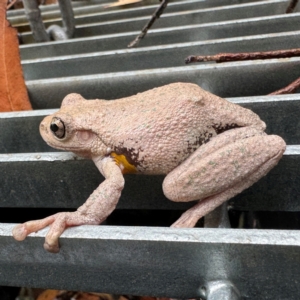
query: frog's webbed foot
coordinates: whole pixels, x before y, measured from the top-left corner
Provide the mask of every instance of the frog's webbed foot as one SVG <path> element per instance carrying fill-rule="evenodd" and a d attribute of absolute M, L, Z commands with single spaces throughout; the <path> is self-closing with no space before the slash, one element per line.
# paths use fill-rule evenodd
<path fill-rule="evenodd" d="M 44 246 L 45 250 L 50 252 L 55 253 L 59 252 L 59 237 L 65 230 L 68 227 L 86 224 L 99 224 L 99 220 L 93 216 L 85 215 L 81 214 L 81 213 L 77 211 L 75 212 L 64 212 L 53 215 L 43 219 L 33 221 L 29 221 L 25 223 L 21 224 L 15 226 L 13 230 L 13 236 L 16 240 L 21 241 L 25 239 L 30 233 L 38 231 L 50 225 L 50 228 L 46 236 Z"/>

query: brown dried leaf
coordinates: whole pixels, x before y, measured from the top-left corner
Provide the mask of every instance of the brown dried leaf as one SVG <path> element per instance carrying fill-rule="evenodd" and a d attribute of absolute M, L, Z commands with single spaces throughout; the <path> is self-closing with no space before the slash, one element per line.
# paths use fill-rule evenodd
<path fill-rule="evenodd" d="M 12 28 L 6 18 L 6 14 L 7 0 L 0 0 L 0 111 L 9 111 L 28 110 L 32 109 L 28 96 L 23 76 L 20 60 L 17 32 L 14 28 Z"/>

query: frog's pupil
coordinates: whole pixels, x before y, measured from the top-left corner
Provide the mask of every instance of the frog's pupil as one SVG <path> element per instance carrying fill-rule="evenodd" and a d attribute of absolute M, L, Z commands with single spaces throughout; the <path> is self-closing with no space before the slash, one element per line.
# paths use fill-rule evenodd
<path fill-rule="evenodd" d="M 60 129 L 59 128 L 55 123 L 52 123 L 50 126 L 51 131 L 56 132 Z"/>

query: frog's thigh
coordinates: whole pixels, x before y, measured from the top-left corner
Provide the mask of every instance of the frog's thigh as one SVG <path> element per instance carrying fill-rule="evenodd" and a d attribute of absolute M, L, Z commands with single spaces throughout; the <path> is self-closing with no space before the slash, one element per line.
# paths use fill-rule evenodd
<path fill-rule="evenodd" d="M 201 147 L 196 151 L 184 162 L 167 175 L 163 183 L 163 191 L 167 198 L 174 201 L 181 201 L 185 202 L 195 200 L 200 200 L 226 191 L 230 189 L 231 193 L 224 193 L 227 195 L 222 202 L 227 200 L 251 185 L 267 173 L 271 168 L 275 166 L 281 157 L 285 149 L 285 142 L 278 136 L 259 135 L 235 141 L 220 148 L 210 153 L 206 150 L 206 155 L 201 155 Z M 204 146 L 209 147 L 209 143 Z"/>

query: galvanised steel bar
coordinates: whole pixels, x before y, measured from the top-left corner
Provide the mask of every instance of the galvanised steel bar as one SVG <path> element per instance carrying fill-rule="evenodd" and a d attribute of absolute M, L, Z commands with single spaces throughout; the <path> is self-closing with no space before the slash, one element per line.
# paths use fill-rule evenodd
<path fill-rule="evenodd" d="M 228 211 L 228 202 L 225 202 L 220 206 L 216 208 L 211 212 L 204 217 L 204 227 L 207 228 L 231 228 L 231 226 Z"/>
<path fill-rule="evenodd" d="M 211 55 L 222 52 L 235 52 L 268 51 L 290 49 L 299 47 L 300 31 L 262 35 L 239 38 L 232 38 L 219 40 L 215 40 L 210 42 L 194 42 L 147 47 L 132 49 L 117 50 L 80 54 L 68 55 L 56 57 L 41 58 L 29 60 L 22 60 L 22 66 L 26 80 L 31 80 L 72 76 L 79 76 L 103 73 L 118 72 L 159 68 L 165 68 L 179 66 L 183 66 L 185 58 L 192 54 Z"/>
<path fill-rule="evenodd" d="M 0 154 L 0 180 L 1 184 L 0 195 L 0 207 L 15 207 L 50 208 L 72 208 L 79 207 L 88 197 L 92 192 L 103 180 L 103 178 L 91 160 L 78 159 L 74 154 L 58 152 L 53 153 L 49 152 L 37 153 Z M 164 197 L 161 186 L 163 176 L 126 176 L 126 185 L 118 208 L 125 209 L 132 209 L 136 208 L 140 209 L 183 209 L 192 205 L 191 203 L 187 204 L 181 203 L 173 203 Z M 148 192 L 151 186 L 151 193 Z"/>
<path fill-rule="evenodd" d="M 75 30 L 75 24 L 76 22 L 74 18 L 74 14 L 71 2 L 71 0 L 59 0 L 59 5 L 61 13 L 62 22 L 63 26 L 63 30 L 64 30 L 68 38 L 72 38 L 74 36 Z"/>
<path fill-rule="evenodd" d="M 41 13 L 39 9 L 37 0 L 24 0 L 24 3 L 23 1 L 26 16 L 30 25 L 30 28 L 32 32 L 33 37 L 36 42 L 50 41 L 50 37 L 47 32 L 42 20 Z"/>
<path fill-rule="evenodd" d="M 300 125 L 299 116 L 300 98 L 300 94 L 294 94 L 290 95 L 283 95 L 270 97 L 268 96 L 244 97 L 240 98 L 228 98 L 228 100 L 253 110 L 267 123 L 267 133 L 280 135 L 284 138 L 287 144 L 300 144 L 300 132 L 298 129 Z M 49 147 L 42 139 L 39 132 L 39 124 L 45 116 L 54 113 L 57 109 L 37 110 L 25 112 L 0 113 L 0 153 L 16 153 L 47 152 L 55 151 L 55 149 Z M 62 99 L 57 99 L 57 102 L 62 101 Z"/>
<path fill-rule="evenodd" d="M 154 24 L 153 28 L 162 28 L 176 25 L 179 26 L 212 22 L 218 22 L 222 21 L 256 17 L 268 16 L 282 14 L 289 0 L 271 0 L 269 1 L 262 1 L 251 3 L 223 6 L 205 9 L 179 12 L 173 13 L 169 13 L 162 15 L 159 21 Z M 117 20 L 76 26 L 76 30 L 75 37 L 86 37 L 96 35 L 108 34 L 125 32 L 139 30 L 143 27 L 148 20 L 149 16 L 139 17 L 128 19 Z M 21 34 L 24 41 L 26 44 L 30 40 L 31 32 Z"/>
<path fill-rule="evenodd" d="M 52 152 L 37 153 L 0 154 L 0 180 L 1 184 L 0 195 L 0 207 L 55 208 L 77 208 L 83 203 L 97 186 L 104 180 L 91 160 L 80 159 L 72 153 Z M 238 210 L 275 211 L 300 211 L 300 200 L 298 190 L 300 183 L 299 171 L 300 163 L 300 145 L 288 146 L 283 158 L 275 168 L 253 186 L 229 201 L 230 207 Z M 125 175 L 125 187 L 117 207 L 119 209 L 177 210 L 182 210 L 190 207 L 195 203 L 175 203 L 167 199 L 163 194 L 161 186 L 164 176 L 147 176 Z M 151 186 L 151 194 L 149 191 Z"/>
<path fill-rule="evenodd" d="M 153 25 L 153 28 L 160 28 L 174 26 L 175 23 L 178 26 L 183 26 L 189 24 L 195 24 L 230 20 L 273 15 L 282 14 L 282 10 L 286 7 L 288 0 L 272 0 L 268 1 L 265 1 L 250 3 L 235 5 L 222 6 L 211 8 L 180 12 L 163 14 L 158 22 Z M 88 36 L 98 34 L 107 34 L 131 31 L 134 30 L 140 30 L 148 20 L 149 16 L 145 17 L 141 17 L 112 21 L 83 25 L 77 25 L 78 29 L 76 32 L 75 37 Z"/>
<path fill-rule="evenodd" d="M 300 231 L 272 230 L 213 229 L 196 228 L 190 229 L 105 226 L 83 226 L 67 229 L 60 238 L 61 249 L 59 253 L 54 255 L 45 251 L 42 246 L 47 229 L 35 233 L 22 242 L 15 241 L 10 234 L 14 224 L 0 224 L 0 285 L 7 285 L 76 290 L 82 290 L 118 294 L 141 295 L 187 299 L 200 297 L 203 287 L 209 287 L 212 281 L 221 280 L 232 282 L 243 298 L 264 300 L 271 299 L 282 299 L 297 300 L 300 293 L 300 287 L 297 279 L 300 275 L 298 264 L 300 249 Z"/>
<path fill-rule="evenodd" d="M 91 5 L 87 5 L 73 8 L 76 18 L 76 24 L 92 23 L 96 21 L 99 22 L 109 21 L 117 19 L 124 19 L 143 16 L 150 16 L 157 7 L 158 3 L 154 1 L 145 1 L 141 7 L 141 5 L 133 8 L 119 9 L 116 6 L 112 9 L 106 8 L 107 4 Z M 180 1 L 170 1 L 168 8 L 164 11 L 170 13 L 196 9 L 238 4 L 259 1 L 261 0 L 246 0 L 242 1 L 238 0 L 220 0 L 216 1 L 202 0 L 182 0 Z M 15 16 L 8 14 L 8 17 L 11 24 L 18 27 L 18 30 L 23 31 L 28 30 L 27 24 L 27 20 L 23 15 L 19 16 Z M 60 13 L 56 5 L 56 10 L 52 9 L 51 11 L 41 9 L 43 19 L 46 23 L 57 22 L 60 18 Z M 72 5 L 74 5 L 73 1 Z"/>
<path fill-rule="evenodd" d="M 73 12 L 76 14 L 76 25 L 80 25 L 101 22 L 139 17 L 146 16 L 149 18 L 153 13 L 157 7 L 158 7 L 156 2 L 154 5 L 142 6 L 136 8 L 121 10 L 122 9 L 108 10 L 103 5 L 95 6 L 90 6 L 88 11 L 86 11 L 88 7 L 85 8 L 85 13 L 78 14 L 78 9 Z M 238 1 L 225 0 L 217 2 L 218 1 L 198 0 L 185 0 L 187 1 L 182 1 L 170 3 L 164 13 L 172 13 L 207 8 L 216 7 L 226 5 L 231 5 Z M 19 32 L 30 31 L 30 28 L 25 20 L 21 23 L 17 24 L 22 20 L 16 19 L 10 19 L 15 28 L 16 26 Z M 53 14 L 53 13 L 49 16 L 48 12 L 47 18 L 44 22 L 45 25 L 49 26 L 54 24 L 59 25 L 61 24 L 61 17 L 58 13 L 53 19 Z M 51 16 L 52 16 L 48 21 L 47 19 Z"/>
<path fill-rule="evenodd" d="M 28 19 L 33 36 L 35 41 L 38 42 L 50 41 L 51 38 L 55 40 L 64 40 L 73 37 L 75 28 L 75 24 L 73 11 L 71 3 L 71 0 L 60 0 L 59 3 L 60 11 L 62 19 L 63 27 L 57 25 L 52 25 L 46 30 L 42 19 L 41 14 L 37 0 L 24 0 L 24 5 L 26 16 Z"/>
<path fill-rule="evenodd" d="M 299 30 L 298 23 L 300 16 L 300 12 L 292 15 L 281 15 L 230 21 L 173 27 L 150 30 L 147 35 L 147 38 L 140 42 L 140 47 L 159 45 L 166 45 L 174 43 L 195 42 L 211 43 L 211 40 L 239 37 L 241 38 L 251 35 L 266 34 L 270 33 L 272 34 Z M 39 53 L 39 58 L 48 57 L 54 57 L 62 55 L 66 55 L 123 49 L 127 47 L 128 41 L 132 40 L 139 32 L 124 33 L 108 35 L 72 39 L 64 42 L 36 44 L 28 44 L 20 46 L 20 50 L 22 59 L 32 59 L 36 58 L 35 52 Z"/>
<path fill-rule="evenodd" d="M 84 4 L 72 1 L 72 5 L 75 16 L 78 16 L 86 14 L 105 11 L 107 9 L 105 8 L 109 3 L 109 1 L 112 2 L 115 0 L 109 0 L 105 2 L 107 3 L 102 3 L 91 5 L 90 1 L 84 1 Z M 27 24 L 28 22 L 26 17 L 24 17 L 24 11 L 21 9 L 17 9 L 19 10 L 8 11 L 7 16 L 9 21 L 14 27 L 18 26 L 18 30 L 22 31 L 22 29 L 27 28 Z M 44 22 L 51 20 L 61 19 L 60 9 L 58 5 L 40 5 L 41 14 Z"/>
<path fill-rule="evenodd" d="M 54 112 L 54 110 L 35 110 L 33 111 L 18 112 L 8 113 L 0 113 L 0 153 L 16 153 L 45 152 L 50 152 L 55 150 L 47 145 L 43 140 L 40 135 L 39 130 L 39 125 L 41 121 L 45 116 L 50 114 Z"/>
<path fill-rule="evenodd" d="M 99 98 L 106 99 L 115 99 L 128 96 L 159 86 L 178 81 L 195 83 L 207 90 L 222 97 L 237 97 L 244 96 L 265 95 L 286 85 L 300 77 L 300 58 L 292 58 L 288 59 L 273 59 L 253 62 L 249 61 L 239 62 L 233 62 L 221 64 L 208 64 L 158 69 L 153 69 L 110 73 L 90 75 L 65 77 L 52 79 L 34 80 L 26 82 L 27 87 L 33 108 L 55 108 L 59 107 L 62 100 L 67 94 L 73 92 L 82 94 L 87 99 Z"/>
<path fill-rule="evenodd" d="M 79 8 L 87 6 L 104 5 L 106 5 L 111 2 L 113 2 L 116 0 L 91 0 L 87 1 L 84 0 L 80 1 L 72 1 L 72 5 L 74 8 L 78 7 Z M 58 4 L 53 4 L 51 5 L 41 5 L 39 6 L 42 13 L 56 11 L 56 14 L 59 14 L 59 8 Z M 24 9 L 18 9 L 14 10 L 8 10 L 7 13 L 7 17 L 10 19 L 16 17 L 22 17 L 24 21 L 24 15 Z"/>
<path fill-rule="evenodd" d="M 206 298 L 204 299 L 209 300 L 217 300 L 221 299 L 236 300 L 240 300 L 242 299 L 240 293 L 236 287 L 228 280 L 215 280 L 213 281 L 209 281 L 207 284 L 200 287 L 201 296 Z"/>

